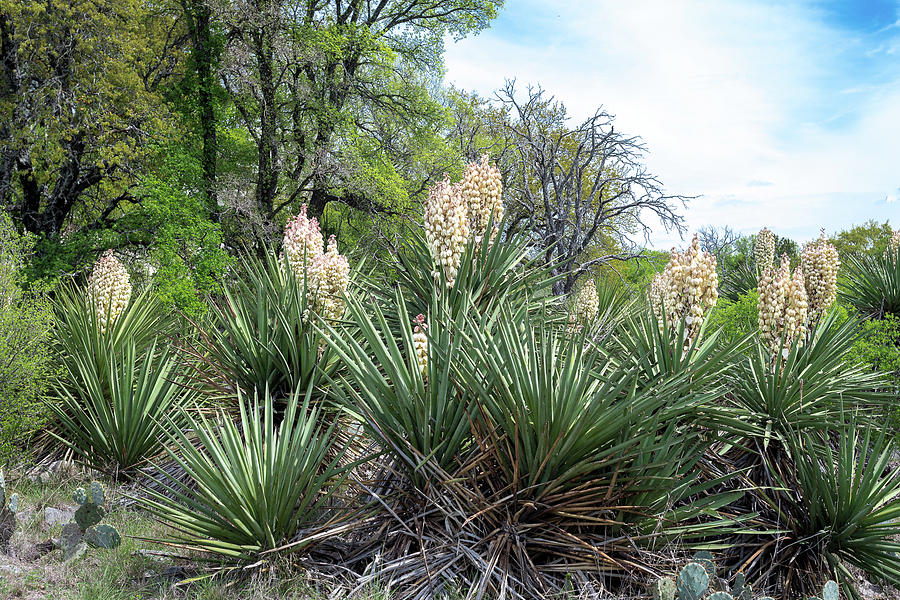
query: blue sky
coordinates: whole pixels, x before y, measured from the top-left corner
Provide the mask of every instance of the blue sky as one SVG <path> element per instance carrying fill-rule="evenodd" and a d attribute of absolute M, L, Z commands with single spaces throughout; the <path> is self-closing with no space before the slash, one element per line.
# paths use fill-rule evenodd
<path fill-rule="evenodd" d="M 538 83 L 566 104 L 573 119 L 584 119 L 600 104 L 616 116 L 619 130 L 642 136 L 650 151 L 645 161 L 672 194 L 699 195 L 685 211 L 689 227 L 729 225 L 743 233 L 752 233 L 765 226 L 801 242 L 814 238 L 822 226 L 830 233 L 871 218 L 900 224 L 900 0 L 817 1 L 667 0 L 509 0 L 489 31 L 447 46 L 445 82 L 489 96 L 507 78 L 516 78 L 520 84 Z M 652 237 L 653 246 L 665 248 L 682 241 L 657 226 Z"/>

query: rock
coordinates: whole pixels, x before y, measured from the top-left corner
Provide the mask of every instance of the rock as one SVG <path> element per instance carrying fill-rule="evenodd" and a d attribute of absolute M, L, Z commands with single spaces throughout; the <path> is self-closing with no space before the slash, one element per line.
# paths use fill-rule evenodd
<path fill-rule="evenodd" d="M 24 522 L 33 517 L 34 511 L 29 509 L 27 510 L 23 510 L 16 513 L 16 520 L 20 522 Z"/>
<path fill-rule="evenodd" d="M 63 509 L 59 509 L 52 507 L 46 507 L 44 513 L 44 520 L 47 525 L 51 527 L 61 524 L 67 523 L 73 520 L 75 513 L 74 511 Z"/>

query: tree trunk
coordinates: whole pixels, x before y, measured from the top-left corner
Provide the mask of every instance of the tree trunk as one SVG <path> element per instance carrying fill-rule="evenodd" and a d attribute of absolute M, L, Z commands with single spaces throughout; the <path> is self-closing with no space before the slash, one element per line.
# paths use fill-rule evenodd
<path fill-rule="evenodd" d="M 256 189 L 256 202 L 262 218 L 267 222 L 274 216 L 274 200 L 276 196 L 279 176 L 279 161 L 277 131 L 277 109 L 275 99 L 276 93 L 273 68 L 274 52 L 271 34 L 261 29 L 253 33 L 254 50 L 260 81 L 260 134 L 258 144 L 258 177 Z"/>

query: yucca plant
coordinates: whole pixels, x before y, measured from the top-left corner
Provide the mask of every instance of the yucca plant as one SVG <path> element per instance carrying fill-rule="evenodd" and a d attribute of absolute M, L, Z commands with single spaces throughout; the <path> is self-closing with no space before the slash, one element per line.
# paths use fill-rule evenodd
<path fill-rule="evenodd" d="M 151 489 L 137 500 L 156 518 L 172 527 L 175 532 L 172 537 L 161 541 L 179 548 L 196 551 L 226 567 L 245 567 L 284 551 L 304 551 L 313 544 L 312 535 L 319 534 L 318 539 L 348 515 L 347 511 L 332 510 L 331 499 L 345 479 L 349 467 L 339 465 L 343 451 L 334 445 L 334 425 L 322 427 L 321 410 L 310 401 L 311 386 L 287 397 L 283 418 L 276 419 L 276 400 L 270 394 L 248 402 L 240 392 L 237 397 L 237 420 L 223 410 L 211 418 L 200 412 L 189 413 L 185 427 L 172 427 L 169 432 L 168 457 L 181 467 L 186 477 L 159 479 L 160 489 Z"/>
<path fill-rule="evenodd" d="M 209 321 L 197 324 L 201 343 L 186 347 L 196 371 L 195 376 L 209 392 L 233 399 L 239 393 L 251 396 L 269 395 L 277 400 L 287 398 L 294 390 L 307 388 L 317 369 L 329 374 L 336 366 L 331 353 L 314 324 L 316 318 L 312 310 L 312 300 L 305 283 L 283 267 L 275 256 L 268 254 L 263 258 L 245 257 L 239 263 L 236 282 L 224 290 L 224 301 L 220 304 L 211 304 Z"/>
<path fill-rule="evenodd" d="M 720 296 L 733 302 L 738 301 L 741 296 L 752 290 L 757 288 L 759 276 L 759 272 L 755 265 L 743 263 L 727 271 L 723 275 L 720 287 Z"/>
<path fill-rule="evenodd" d="M 531 322 L 527 307 L 482 316 L 472 309 L 454 321 L 449 345 L 449 371 L 429 370 L 424 387 L 447 386 L 462 400 L 447 404 L 451 416 L 423 412 L 414 426 L 431 435 L 443 428 L 449 438 L 458 426 L 459 438 L 472 440 L 451 446 L 458 456 L 439 462 L 449 448 L 414 454 L 417 477 L 415 505 L 389 487 L 378 495 L 394 525 L 377 578 L 405 599 L 437 596 L 454 582 L 469 588 L 468 598 L 508 594 L 514 597 L 540 597 L 562 590 L 565 572 L 581 571 L 594 576 L 647 569 L 654 559 L 641 551 L 664 538 L 685 533 L 676 527 L 707 512 L 714 521 L 716 508 L 733 497 L 708 498 L 694 468 L 704 443 L 698 432 L 683 426 L 685 415 L 712 401 L 712 395 L 686 394 L 690 378 L 681 375 L 639 391 L 619 367 L 596 368 L 601 359 L 595 346 L 585 349 L 584 334 L 576 336 L 552 322 Z M 362 367 L 376 381 L 398 368 L 387 363 L 407 360 L 399 348 Z M 397 389 L 391 403 L 423 406 L 422 402 L 389 383 L 377 384 L 388 390 Z M 399 462 L 405 462 L 408 444 L 391 443 L 385 450 Z M 393 420 L 384 423 L 377 413 L 370 418 L 373 431 L 394 430 Z M 442 362 L 442 351 L 428 355 Z"/>
<path fill-rule="evenodd" d="M 116 477 L 129 477 L 162 451 L 166 431 L 181 424 L 181 408 L 190 399 L 190 392 L 185 390 L 178 360 L 169 348 L 159 349 L 154 341 L 143 352 L 139 352 L 134 341 L 123 342 L 118 353 L 97 364 L 93 356 L 77 354 L 68 358 L 70 373 L 68 381 L 56 383 L 59 401 L 49 405 L 57 419 L 56 428 L 49 433 L 74 451 L 79 460 L 90 467 Z"/>
<path fill-rule="evenodd" d="M 883 255 L 873 256 L 850 256 L 845 258 L 845 268 L 840 295 L 843 301 L 857 309 L 861 314 L 875 318 L 881 318 L 886 314 L 900 315 L 900 246 L 896 249 L 886 251 Z"/>
<path fill-rule="evenodd" d="M 428 336 L 427 362 L 424 371 L 418 360 L 413 334 L 413 321 L 407 312 L 403 294 L 398 291 L 394 297 L 399 326 L 394 326 L 377 303 L 357 298 L 348 299 L 348 317 L 354 324 L 354 336 L 346 330 L 338 331 L 324 324 L 329 331 L 325 338 L 344 366 L 343 384 L 335 388 L 345 409 L 365 424 L 370 436 L 396 457 L 398 466 L 415 486 L 428 485 L 429 476 L 419 472 L 424 462 L 431 461 L 441 468 L 451 470 L 459 465 L 460 456 L 471 442 L 471 432 L 468 394 L 451 379 L 452 366 L 460 360 L 462 337 L 459 333 L 465 314 L 461 311 L 454 316 L 445 300 L 435 299 L 432 304 L 434 308 L 426 317 Z"/>

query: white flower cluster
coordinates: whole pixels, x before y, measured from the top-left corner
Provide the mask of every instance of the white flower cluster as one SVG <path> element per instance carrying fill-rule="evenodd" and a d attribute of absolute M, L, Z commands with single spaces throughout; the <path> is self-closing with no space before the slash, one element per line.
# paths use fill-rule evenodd
<path fill-rule="evenodd" d="M 887 254 L 888 252 L 896 254 L 900 246 L 900 229 L 893 232 L 889 240 Z"/>
<path fill-rule="evenodd" d="M 775 234 L 767 228 L 763 228 L 757 235 L 754 247 L 754 256 L 758 272 L 761 274 L 768 268 L 772 266 L 775 255 Z"/>
<path fill-rule="evenodd" d="M 307 205 L 303 204 L 297 216 L 289 220 L 285 228 L 283 244 L 282 261 L 300 281 L 305 281 L 314 311 L 324 318 L 331 320 L 339 319 L 343 314 L 346 306 L 345 297 L 349 282 L 349 263 L 346 257 L 338 253 L 336 236 L 330 235 L 327 251 L 323 250 L 324 240 L 317 218 L 307 218 Z"/>
<path fill-rule="evenodd" d="M 437 182 L 431 187 L 425 206 L 424 222 L 426 237 L 435 266 L 433 277 L 438 278 L 442 269 L 445 275 L 448 288 L 453 286 L 459 269 L 461 257 L 470 234 L 467 215 L 467 207 L 459 184 L 451 184 L 447 175 L 444 180 Z"/>
<path fill-rule="evenodd" d="M 491 242 L 499 230 L 499 223 L 503 216 L 504 210 L 501 197 L 502 193 L 502 187 L 500 171 L 495 165 L 489 164 L 489 154 L 483 153 L 480 162 L 470 163 L 465 169 L 460 185 L 467 208 L 467 216 L 470 233 L 479 244 L 486 234 L 489 223 L 493 219 L 492 230 L 488 238 Z"/>
<path fill-rule="evenodd" d="M 758 323 L 761 336 L 773 354 L 777 352 L 784 338 L 783 355 L 786 357 L 795 341 L 802 345 L 806 327 L 808 305 L 805 282 L 802 267 L 797 267 L 791 277 L 790 264 L 787 256 L 783 254 L 780 268 L 776 271 L 771 267 L 766 269 L 759 279 Z"/>
<path fill-rule="evenodd" d="M 716 304 L 718 297 L 718 279 L 716 269 L 717 265 L 715 256 L 700 249 L 698 237 L 695 235 L 689 248 L 680 253 L 673 249 L 670 254 L 670 259 L 663 273 L 657 275 L 651 285 L 651 303 L 658 318 L 662 318 L 664 312 L 669 326 L 676 327 L 683 317 L 685 324 L 685 344 L 693 339 L 698 333 L 705 314 Z"/>
<path fill-rule="evenodd" d="M 340 319 L 344 313 L 346 306 L 345 296 L 349 281 L 349 263 L 346 257 L 338 253 L 336 235 L 330 235 L 326 252 L 315 258 L 312 281 L 312 286 L 315 291 L 315 311 L 324 318 L 330 320 Z"/>
<path fill-rule="evenodd" d="M 121 314 L 129 301 L 132 289 L 129 276 L 126 269 L 114 256 L 112 250 L 107 250 L 95 264 L 88 282 L 88 294 L 96 311 L 101 330 L 104 334 L 107 329 Z"/>
<path fill-rule="evenodd" d="M 570 314 L 570 321 L 584 325 L 590 325 L 596 317 L 599 306 L 599 300 L 596 285 L 593 279 L 589 279 L 582 284 L 575 295 L 572 304 Z"/>
<path fill-rule="evenodd" d="M 835 301 L 837 289 L 837 274 L 840 264 L 837 248 L 828 240 L 823 230 L 818 240 L 803 247 L 801 258 L 802 269 L 805 276 L 805 284 L 809 315 L 813 321 L 817 321 Z"/>
<path fill-rule="evenodd" d="M 417 360 L 423 377 L 427 377 L 428 349 L 428 341 L 426 333 L 427 325 L 423 314 L 418 314 L 414 320 L 415 325 L 413 329 L 413 342 Z"/>

